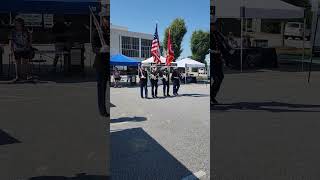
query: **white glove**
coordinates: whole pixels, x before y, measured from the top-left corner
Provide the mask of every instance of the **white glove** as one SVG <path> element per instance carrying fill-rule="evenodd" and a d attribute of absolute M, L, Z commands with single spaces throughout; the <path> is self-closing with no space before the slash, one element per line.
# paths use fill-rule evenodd
<path fill-rule="evenodd" d="M 105 53 L 110 52 L 110 49 L 108 45 L 105 45 L 100 48 L 100 53 Z"/>

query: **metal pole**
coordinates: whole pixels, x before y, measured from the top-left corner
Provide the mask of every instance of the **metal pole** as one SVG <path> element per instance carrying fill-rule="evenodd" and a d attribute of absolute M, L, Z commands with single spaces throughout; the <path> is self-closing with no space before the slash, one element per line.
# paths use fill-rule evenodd
<path fill-rule="evenodd" d="M 302 44 L 303 47 L 302 60 L 301 59 L 302 65 L 302 72 L 304 70 L 304 66 L 305 52 L 305 38 L 306 24 L 306 19 L 304 14 L 304 22 L 303 37 L 303 46 Z"/>
<path fill-rule="evenodd" d="M 316 23 L 315 32 L 313 38 L 312 48 L 310 62 L 309 67 L 308 82 L 309 83 L 310 83 L 311 73 L 312 70 L 313 56 L 314 47 L 317 33 L 318 26 L 319 16 L 317 13 L 317 19 L 316 17 L 317 22 Z"/>
<path fill-rule="evenodd" d="M 246 15 L 245 14 L 245 6 L 243 6 L 241 7 L 240 8 L 241 24 L 241 33 L 240 42 L 241 40 L 240 44 L 241 42 L 240 57 L 240 68 L 242 73 L 243 71 L 243 27 L 244 19 Z"/>
<path fill-rule="evenodd" d="M 12 13 L 10 11 L 9 16 L 9 26 L 13 25 L 12 24 Z"/>
<path fill-rule="evenodd" d="M 90 12 L 90 33 L 89 31 L 90 35 L 90 45 L 92 48 L 92 15 Z M 90 61 L 90 67 L 92 64 L 92 52 L 91 50 Z"/>
<path fill-rule="evenodd" d="M 243 62 L 243 17 L 241 17 L 241 35 L 240 39 L 241 43 L 240 41 L 241 45 L 240 50 L 240 67 L 242 73 L 243 70 L 243 64 L 242 66 Z"/>
<path fill-rule="evenodd" d="M 187 64 L 185 64 L 185 84 L 187 84 Z"/>

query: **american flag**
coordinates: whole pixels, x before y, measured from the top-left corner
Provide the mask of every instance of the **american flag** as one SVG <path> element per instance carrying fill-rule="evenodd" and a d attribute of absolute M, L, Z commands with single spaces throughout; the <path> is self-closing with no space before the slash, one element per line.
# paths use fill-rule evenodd
<path fill-rule="evenodd" d="M 152 44 L 151 53 L 154 58 L 154 62 L 157 64 L 160 64 L 161 63 L 160 56 L 160 45 L 158 33 L 157 26 L 156 24 L 156 27 L 153 42 L 152 40 Z"/>

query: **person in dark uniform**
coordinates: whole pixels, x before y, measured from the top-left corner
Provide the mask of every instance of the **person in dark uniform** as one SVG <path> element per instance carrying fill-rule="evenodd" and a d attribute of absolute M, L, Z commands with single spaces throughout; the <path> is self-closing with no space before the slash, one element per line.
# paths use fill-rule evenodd
<path fill-rule="evenodd" d="M 151 79 L 150 77 L 151 84 L 152 96 L 153 98 L 157 98 L 158 90 L 158 86 L 159 74 L 159 70 L 158 72 L 157 67 L 153 67 L 151 71 Z"/>
<path fill-rule="evenodd" d="M 102 47 L 102 43 L 99 35 L 97 29 L 93 32 L 92 45 L 93 51 L 94 51 L 96 55 L 95 57 L 94 66 L 96 70 L 97 78 L 98 102 L 98 105 L 100 113 L 103 116 L 109 117 L 111 115 L 107 112 L 106 105 L 106 96 L 107 84 L 109 84 L 110 80 L 110 75 L 109 62 L 110 54 L 109 50 Z M 101 27 L 102 31 L 102 35 L 107 46 L 110 44 L 109 31 L 110 24 L 108 18 L 104 16 L 102 18 L 102 25 Z"/>
<path fill-rule="evenodd" d="M 229 58 L 232 54 L 232 49 L 226 41 L 221 33 L 215 30 L 210 34 L 211 38 L 210 44 L 211 43 L 210 57 L 213 61 L 211 68 L 213 84 L 212 85 L 210 95 L 211 93 L 211 101 L 210 99 L 211 104 L 218 104 L 218 102 L 216 99 L 216 97 L 219 91 L 224 78 L 224 70 L 223 72 L 224 65 L 224 61 L 226 61 L 226 65 L 228 66 L 229 65 L 228 60 Z"/>
<path fill-rule="evenodd" d="M 178 93 L 180 86 L 180 81 L 181 75 L 177 68 L 176 67 L 173 71 L 171 78 L 171 80 L 173 83 L 173 95 L 176 96 L 178 95 Z"/>
<path fill-rule="evenodd" d="M 64 18 L 60 19 L 58 19 L 56 23 L 54 25 L 52 29 L 52 31 L 54 35 L 54 44 L 56 53 L 53 62 L 53 68 L 52 72 L 56 72 L 56 68 L 59 58 L 63 58 L 65 62 L 64 63 L 65 72 L 67 72 L 68 67 L 69 69 L 70 54 L 64 54 L 63 52 L 67 52 L 69 53 L 72 45 L 71 46 L 71 42 L 67 34 L 67 31 L 68 27 L 66 26 Z"/>
<path fill-rule="evenodd" d="M 170 97 L 169 90 L 170 85 L 169 78 L 170 75 L 168 70 L 167 69 L 166 67 L 161 73 L 162 80 L 163 86 L 163 94 L 165 98 L 166 96 Z"/>
<path fill-rule="evenodd" d="M 149 98 L 148 97 L 148 86 L 147 88 L 148 80 L 148 73 L 145 67 L 140 67 L 139 70 L 140 87 L 140 92 L 141 98 Z M 145 89 L 145 97 L 143 95 L 143 89 Z"/>

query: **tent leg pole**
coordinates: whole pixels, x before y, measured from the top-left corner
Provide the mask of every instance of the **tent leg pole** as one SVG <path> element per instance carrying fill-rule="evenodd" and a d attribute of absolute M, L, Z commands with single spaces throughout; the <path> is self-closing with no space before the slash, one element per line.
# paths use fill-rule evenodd
<path fill-rule="evenodd" d="M 187 67 L 185 67 L 185 86 L 187 83 L 187 76 L 186 78 L 187 74 Z"/>
<path fill-rule="evenodd" d="M 310 83 L 311 75 L 312 68 L 313 58 L 313 54 L 316 37 L 317 33 L 318 26 L 319 16 L 317 13 L 317 19 L 316 17 L 317 22 L 316 23 L 315 32 L 313 37 L 312 48 L 310 62 L 309 67 L 308 82 L 309 83 Z"/>
<path fill-rule="evenodd" d="M 243 71 L 243 17 L 241 17 L 241 33 L 240 37 L 241 35 L 240 39 L 241 43 L 240 41 L 241 45 L 241 49 L 239 50 L 241 50 L 240 55 L 240 69 L 242 73 Z"/>
<path fill-rule="evenodd" d="M 90 12 L 90 33 L 89 31 L 90 37 L 90 45 L 92 48 L 92 15 Z M 92 54 L 93 54 L 91 50 L 90 61 L 90 66 L 94 66 L 92 64 Z"/>
<path fill-rule="evenodd" d="M 10 12 L 9 15 L 9 24 L 11 27 L 12 23 L 12 12 Z"/>
<path fill-rule="evenodd" d="M 302 64 L 301 62 L 302 68 L 302 73 L 304 70 L 304 66 L 305 52 L 305 38 L 306 24 L 306 19 L 304 16 L 304 22 L 303 37 L 303 45 L 302 43 L 303 48 L 301 49 L 303 49 L 302 56 L 302 62 L 301 60 Z"/>

